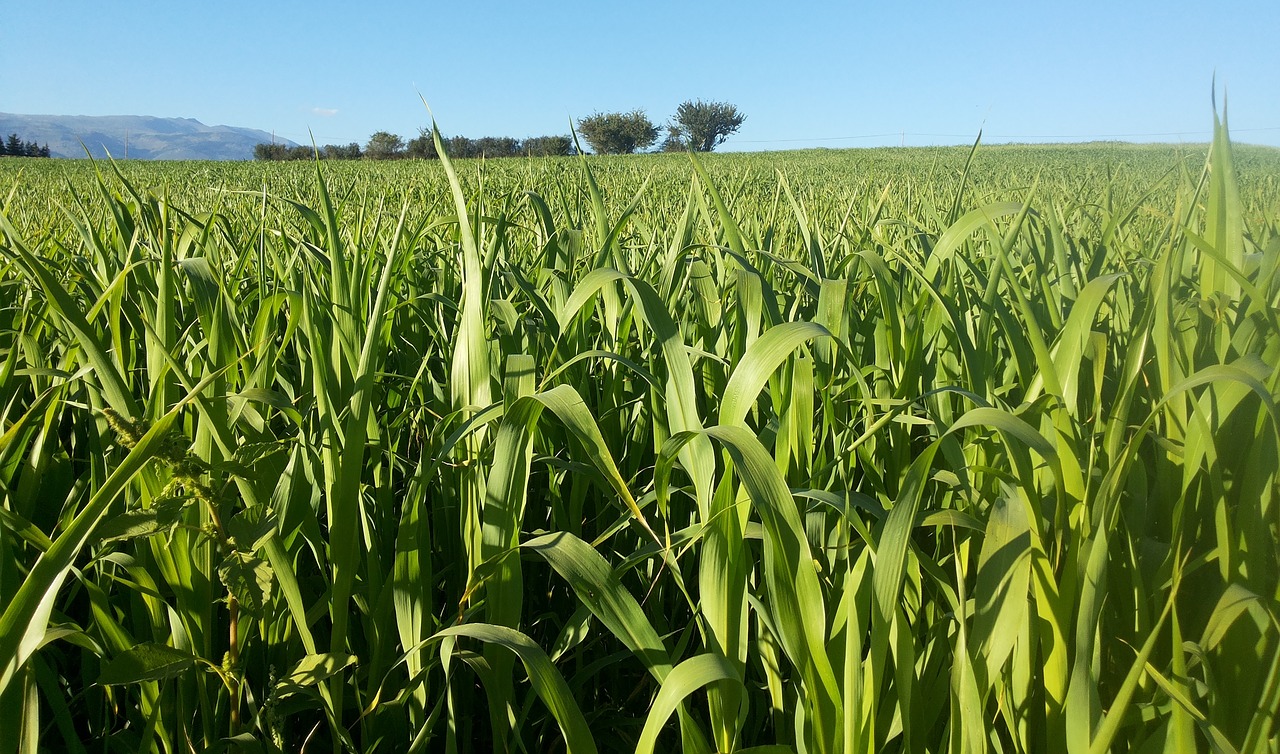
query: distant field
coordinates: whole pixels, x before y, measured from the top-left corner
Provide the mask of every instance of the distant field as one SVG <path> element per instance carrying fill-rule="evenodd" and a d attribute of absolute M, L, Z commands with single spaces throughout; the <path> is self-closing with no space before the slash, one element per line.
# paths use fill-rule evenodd
<path fill-rule="evenodd" d="M 1147 752 L 1280 751 L 1280 150 L 1229 145 L 1223 130 L 1213 145 L 1017 146 L 440 162 L 159 163 L 0 159 L 0 751 L 440 751 Z"/>
<path fill-rule="evenodd" d="M 859 192 L 880 191 L 891 181 L 953 201 L 970 147 L 925 147 L 701 155 L 713 175 L 723 171 L 741 192 L 725 197 L 729 202 L 772 199 L 781 171 L 796 189 L 815 194 L 807 201 L 846 210 L 848 201 Z M 1026 188 L 1039 176 L 1046 197 L 1064 191 L 1153 188 L 1172 171 L 1186 170 L 1194 180 L 1204 168 L 1209 145 L 1147 145 L 1102 143 L 1073 145 L 982 145 L 967 177 L 968 189 L 1000 200 Z M 139 188 L 169 195 L 171 203 L 187 211 L 213 209 L 236 201 L 216 192 L 221 189 L 278 192 L 294 192 L 293 199 L 306 197 L 315 191 L 314 169 L 311 165 L 246 162 L 170 162 L 118 161 L 115 167 Z M 636 213 L 683 212 L 691 170 L 687 156 L 677 154 L 590 157 L 608 208 L 626 206 L 644 179 L 651 176 L 651 188 Z M 344 162 L 323 162 L 326 177 L 334 183 L 333 190 L 354 189 L 398 201 L 405 199 L 444 201 L 449 198 L 438 190 L 448 184 L 438 161 Z M 95 185 L 94 171 L 112 173 L 111 162 L 61 159 L 47 164 L 0 159 L 0 179 L 7 194 L 20 179 L 23 189 L 13 197 L 10 215 L 32 211 L 43 221 L 48 196 L 68 198 L 68 189 L 83 195 Z M 482 163 L 490 196 L 541 188 L 554 192 L 568 179 L 581 183 L 577 157 L 527 160 L 456 160 L 464 186 L 472 181 Z M 1280 149 L 1234 144 L 1234 159 L 1244 193 L 1260 197 L 1275 193 Z M 1171 189 L 1161 196 L 1173 200 Z"/>

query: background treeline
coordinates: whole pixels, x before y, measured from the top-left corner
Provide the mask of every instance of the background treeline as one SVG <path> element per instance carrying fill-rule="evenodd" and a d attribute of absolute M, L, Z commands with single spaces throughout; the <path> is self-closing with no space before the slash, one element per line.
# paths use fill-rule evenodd
<path fill-rule="evenodd" d="M 438 159 L 433 133 L 428 129 L 421 129 L 418 136 L 405 142 L 399 135 L 383 131 L 376 132 L 363 147 L 355 142 L 345 145 L 326 145 L 317 149 L 309 146 L 291 146 L 263 143 L 255 146 L 254 159 L 264 161 L 277 161 L 311 159 L 317 155 L 322 159 L 343 160 Z M 491 137 L 471 138 L 463 136 L 441 137 L 449 153 L 452 157 L 483 157 L 490 158 L 532 156 L 536 157 L 571 155 L 575 153 L 573 139 L 567 135 L 529 137 L 523 140 L 510 137 Z"/>
<path fill-rule="evenodd" d="M 254 160 L 266 161 L 307 160 L 314 158 L 316 151 L 312 146 L 291 146 L 275 143 L 260 143 L 254 146 Z M 326 145 L 318 149 L 320 159 L 341 160 L 351 160 L 360 159 L 363 155 L 363 151 L 358 143 L 353 142 L 347 145 Z"/>
<path fill-rule="evenodd" d="M 747 116 L 730 103 L 689 99 L 680 104 L 675 114 L 666 125 L 667 135 L 659 146 L 659 151 L 712 151 L 740 129 Z M 432 130 L 423 128 L 417 137 L 406 142 L 398 135 L 384 131 L 373 133 L 363 150 L 355 142 L 343 147 L 327 145 L 317 150 L 304 146 L 290 147 L 274 144 L 258 144 L 254 151 L 255 159 L 272 161 L 308 159 L 317 153 L 323 159 L 438 159 L 435 140 Z M 628 112 L 596 112 L 577 123 L 577 132 L 596 154 L 628 154 L 647 149 L 658 140 L 659 128 L 641 109 Z M 522 140 L 506 137 L 483 137 L 476 140 L 461 136 L 447 138 L 440 136 L 450 157 L 459 158 L 487 157 L 552 156 L 576 154 L 574 138 L 566 135 L 532 137 Z"/>
<path fill-rule="evenodd" d="M 48 145 L 41 146 L 34 141 L 28 142 L 22 140 L 17 133 L 11 133 L 6 140 L 0 141 L 0 156 L 29 157 L 49 158 L 51 154 Z"/>

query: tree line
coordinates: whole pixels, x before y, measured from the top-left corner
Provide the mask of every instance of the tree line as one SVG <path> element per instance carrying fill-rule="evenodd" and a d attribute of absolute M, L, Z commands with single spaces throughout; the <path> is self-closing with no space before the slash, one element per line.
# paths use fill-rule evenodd
<path fill-rule="evenodd" d="M 253 155 L 257 160 L 276 161 L 308 159 L 355 160 L 438 159 L 434 136 L 430 129 L 421 129 L 418 136 L 407 141 L 398 135 L 384 131 L 375 132 L 363 147 L 356 142 L 344 146 L 326 145 L 317 149 L 306 146 L 289 147 L 281 144 L 257 144 Z M 475 157 L 496 158 L 530 156 L 538 157 L 570 155 L 574 153 L 573 139 L 566 135 L 531 137 L 522 140 L 509 137 L 491 137 L 471 138 L 463 136 L 441 137 L 448 153 L 451 157 Z"/>
<path fill-rule="evenodd" d="M 0 156 L 51 158 L 51 153 L 47 144 L 41 146 L 34 141 L 28 142 L 22 140 L 17 133 L 11 133 L 6 140 L 0 141 Z"/>
<path fill-rule="evenodd" d="M 417 137 L 406 141 L 396 134 L 385 131 L 375 132 L 366 144 L 328 145 L 318 148 L 261 143 L 255 146 L 254 156 L 256 160 L 276 161 L 318 158 L 336 160 L 438 159 L 435 136 L 430 129 L 420 129 Z M 691 101 L 683 102 L 666 126 L 666 136 L 659 146 L 660 151 L 712 151 L 739 130 L 746 116 L 728 102 Z M 595 113 L 577 123 L 577 133 L 599 154 L 626 154 L 651 147 L 658 139 L 659 129 L 641 109 L 628 112 Z M 475 139 L 462 136 L 440 137 L 450 157 L 458 158 L 476 157 L 495 158 L 529 156 L 537 157 L 573 155 L 577 150 L 575 140 L 569 134 L 518 139 L 507 137 L 484 137 Z"/>

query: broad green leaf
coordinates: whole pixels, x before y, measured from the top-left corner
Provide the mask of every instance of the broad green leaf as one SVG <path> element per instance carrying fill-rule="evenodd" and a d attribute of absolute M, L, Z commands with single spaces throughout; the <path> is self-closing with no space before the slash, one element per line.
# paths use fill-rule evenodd
<path fill-rule="evenodd" d="M 235 541 L 237 548 L 244 552 L 255 552 L 263 547 L 276 531 L 278 523 L 274 511 L 262 505 L 251 508 L 247 508 L 234 515 L 226 524 L 226 534 Z"/>
<path fill-rule="evenodd" d="M 1008 488 L 993 504 L 983 540 L 974 595 L 976 610 L 972 635 L 973 646 L 986 658 L 988 678 L 995 679 L 1018 639 L 1021 623 L 1027 619 L 1029 585 L 1031 572 L 1031 539 L 1025 504 L 1015 499 L 1017 492 Z"/>
<path fill-rule="evenodd" d="M 253 615 L 260 615 L 271 598 L 274 585 L 274 574 L 267 560 L 237 550 L 227 554 L 218 567 L 218 575 L 220 580 L 237 600 L 243 610 Z"/>
<path fill-rule="evenodd" d="M 171 497 L 158 500 L 149 508 L 128 511 L 113 517 L 100 526 L 95 537 L 104 543 L 144 537 L 171 530 L 181 519 L 185 511 L 194 501 L 190 498 L 176 498 Z"/>
<path fill-rule="evenodd" d="M 136 646 L 114 657 L 103 666 L 97 682 L 102 685 L 121 685 L 173 679 L 179 677 L 195 665 L 198 659 L 189 652 L 164 645 L 148 643 Z"/>
<path fill-rule="evenodd" d="M 318 685 L 331 677 L 356 663 L 357 659 L 354 655 L 342 654 L 325 653 L 308 655 L 297 662 L 287 675 L 278 681 L 272 693 L 278 697 L 282 697 L 290 693 Z"/>

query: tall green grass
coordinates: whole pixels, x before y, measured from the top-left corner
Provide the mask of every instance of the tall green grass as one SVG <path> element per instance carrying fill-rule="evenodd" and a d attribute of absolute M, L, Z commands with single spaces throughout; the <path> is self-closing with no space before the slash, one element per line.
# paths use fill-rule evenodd
<path fill-rule="evenodd" d="M 0 231 L 0 751 L 344 751 L 1247 752 L 1280 750 L 1280 500 L 1280 191 L 1276 151 L 1231 146 L 1224 121 L 1208 149 L 1104 146 L 562 159 L 389 165 L 0 165 L 8 184 Z"/>

